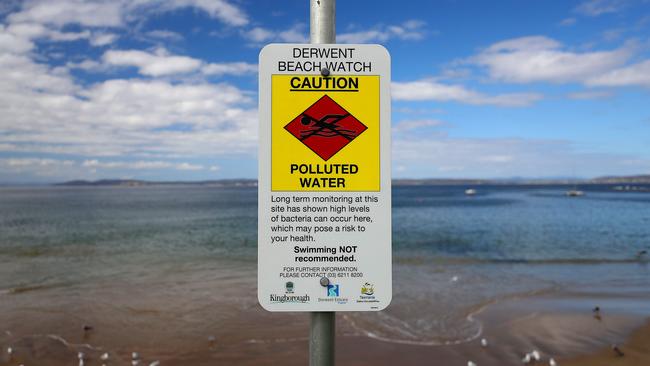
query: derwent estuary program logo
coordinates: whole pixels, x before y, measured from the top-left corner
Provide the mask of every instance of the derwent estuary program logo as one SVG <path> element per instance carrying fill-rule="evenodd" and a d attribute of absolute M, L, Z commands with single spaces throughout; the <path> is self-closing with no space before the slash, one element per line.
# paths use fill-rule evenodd
<path fill-rule="evenodd" d="M 336 297 L 340 296 L 339 287 L 339 285 L 335 285 L 331 284 L 327 286 L 327 296 L 330 297 Z"/>

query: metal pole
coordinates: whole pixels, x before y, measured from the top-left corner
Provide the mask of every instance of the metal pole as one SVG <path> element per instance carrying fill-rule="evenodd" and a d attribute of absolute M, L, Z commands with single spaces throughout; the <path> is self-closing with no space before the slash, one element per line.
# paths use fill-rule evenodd
<path fill-rule="evenodd" d="M 335 312 L 312 312 L 310 316 L 311 317 L 309 350 L 310 355 L 309 366 L 333 366 L 335 354 Z M 336 42 L 335 29 L 335 0 L 310 0 L 310 42 L 313 44 L 330 44 Z"/>
<path fill-rule="evenodd" d="M 310 351 L 310 366 L 333 366 L 335 354 L 335 312 L 311 312 L 310 342 L 309 349 Z"/>
<path fill-rule="evenodd" d="M 335 18 L 335 0 L 310 0 L 310 42 L 313 44 L 319 44 L 336 43 Z"/>

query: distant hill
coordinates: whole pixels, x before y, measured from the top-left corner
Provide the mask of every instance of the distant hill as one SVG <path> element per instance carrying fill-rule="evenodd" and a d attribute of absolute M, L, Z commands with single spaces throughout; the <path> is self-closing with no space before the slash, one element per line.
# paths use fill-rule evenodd
<path fill-rule="evenodd" d="M 650 175 L 637 175 L 633 176 L 608 176 L 595 178 L 590 181 L 592 182 L 602 184 L 650 184 Z"/>
<path fill-rule="evenodd" d="M 549 179 L 535 178 L 484 179 L 446 179 L 442 178 L 420 179 L 393 179 L 393 185 L 400 186 L 454 185 L 468 186 L 489 185 L 557 185 L 588 184 L 650 184 L 650 175 L 636 175 L 634 176 L 608 176 L 589 179 L 578 179 L 556 178 Z M 197 181 L 172 181 L 164 182 L 140 180 L 134 180 L 106 179 L 97 181 L 77 180 L 54 184 L 57 186 L 123 186 L 128 187 L 153 186 L 189 185 L 196 186 L 229 187 L 257 187 L 257 179 L 232 179 Z"/>
<path fill-rule="evenodd" d="M 489 180 L 477 179 L 395 179 L 392 181 L 393 185 L 404 186 L 415 186 L 438 185 L 475 185 L 494 184 L 494 181 Z"/>

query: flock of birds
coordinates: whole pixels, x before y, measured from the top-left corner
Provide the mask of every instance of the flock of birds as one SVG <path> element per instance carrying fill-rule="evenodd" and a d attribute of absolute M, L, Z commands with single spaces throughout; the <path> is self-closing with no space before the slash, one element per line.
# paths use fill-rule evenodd
<path fill-rule="evenodd" d="M 131 366 L 145 366 L 138 352 L 132 352 L 131 357 Z M 105 352 L 98 358 L 101 362 L 101 366 L 108 366 L 110 362 L 111 358 L 109 353 Z M 82 352 L 77 352 L 78 363 L 79 366 L 85 366 L 88 359 L 87 355 Z M 6 349 L 6 351 L 10 362 L 14 356 L 14 350 L 11 346 Z M 216 337 L 212 335 L 208 337 L 208 341 L 211 347 L 213 346 L 216 341 Z M 94 329 L 93 327 L 88 325 L 84 325 L 83 328 L 84 334 Z M 160 360 L 156 360 L 148 364 L 148 366 L 160 366 L 161 364 Z M 23 363 L 18 366 L 25 366 Z"/>
<path fill-rule="evenodd" d="M 132 352 L 131 362 L 132 366 L 139 366 L 141 361 L 138 352 Z M 106 366 L 106 365 L 110 359 L 109 353 L 105 353 L 100 356 L 100 360 L 102 361 L 102 366 Z M 83 352 L 79 352 L 78 355 L 79 362 L 79 366 L 84 366 L 86 357 Z M 160 361 L 157 360 L 150 363 L 149 366 L 160 366 Z"/>
<path fill-rule="evenodd" d="M 541 353 L 537 350 L 533 350 L 532 352 L 526 353 L 522 360 L 522 364 L 531 364 L 536 363 L 541 361 L 542 359 Z M 552 356 L 548 361 L 549 366 L 558 366 L 558 364 Z M 488 347 L 488 342 L 486 338 L 482 338 L 480 342 L 482 347 Z M 477 366 L 477 364 L 471 360 L 467 362 L 467 366 Z"/>
<path fill-rule="evenodd" d="M 133 352 L 131 356 L 131 366 L 140 366 L 141 362 L 140 356 L 137 352 Z M 78 366 L 85 366 L 86 361 L 88 357 L 82 352 L 78 352 L 77 356 L 79 361 Z M 107 366 L 108 362 L 109 364 L 110 357 L 109 353 L 103 353 L 100 357 L 101 363 L 102 361 L 102 366 Z M 9 360 L 11 360 L 13 356 L 13 352 L 14 352 L 12 347 L 7 347 L 7 353 L 9 357 Z M 160 366 L 161 362 L 157 360 L 150 363 L 149 366 Z M 18 366 L 25 366 L 23 363 Z"/>

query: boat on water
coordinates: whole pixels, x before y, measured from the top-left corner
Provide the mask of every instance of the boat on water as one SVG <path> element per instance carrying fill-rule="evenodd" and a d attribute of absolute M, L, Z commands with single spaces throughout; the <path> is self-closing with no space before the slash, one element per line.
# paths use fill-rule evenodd
<path fill-rule="evenodd" d="M 465 195 L 469 196 L 473 196 L 476 195 L 477 191 L 474 189 L 466 189 L 465 191 Z"/>
<path fill-rule="evenodd" d="M 571 197 L 577 197 L 584 196 L 584 192 L 576 189 L 574 189 L 566 192 L 566 196 Z"/>

